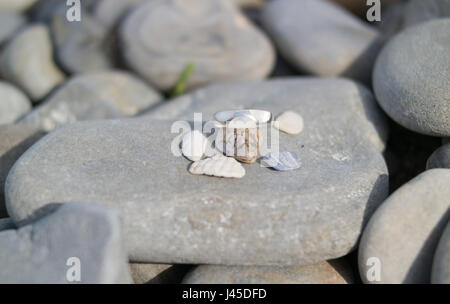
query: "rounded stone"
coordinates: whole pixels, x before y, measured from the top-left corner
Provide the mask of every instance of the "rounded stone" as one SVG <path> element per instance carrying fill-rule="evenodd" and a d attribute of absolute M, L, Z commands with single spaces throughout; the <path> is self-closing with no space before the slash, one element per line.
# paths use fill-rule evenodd
<path fill-rule="evenodd" d="M 263 10 L 262 19 L 264 27 L 268 30 L 283 56 L 301 72 L 322 76 L 344 76 L 357 79 L 366 82 L 370 82 L 372 67 L 378 53 L 382 45 L 377 30 L 364 23 L 349 12 L 330 1 L 318 0 L 279 0 L 269 2 Z"/>
<path fill-rule="evenodd" d="M 22 26 L 26 23 L 26 22 L 25 18 L 21 15 L 13 12 L 1 11 L 0 12 L 0 45 L 4 43 L 6 41 Z"/>
<path fill-rule="evenodd" d="M 122 50 L 125 60 L 131 68 L 160 89 L 167 90 L 174 87 L 180 75 L 187 65 L 192 62 L 195 66 L 195 70 L 187 80 L 187 88 L 197 87 L 209 83 L 240 80 L 255 80 L 264 78 L 272 71 L 275 56 L 274 51 L 268 39 L 228 0 L 193 0 L 189 1 L 181 0 L 157 0 L 144 3 L 135 9 L 126 17 L 119 30 L 122 43 Z"/>
<path fill-rule="evenodd" d="M 13 123 L 23 116 L 31 110 L 31 103 L 27 96 L 19 90 L 12 85 L 6 82 L 0 81 L 0 125 L 5 124 L 9 124 Z"/>
<path fill-rule="evenodd" d="M 82 22 L 69 22 L 66 18 L 65 11 L 67 7 L 63 6 L 64 11 L 51 17 L 50 27 L 55 48 L 56 58 L 64 70 L 70 73 L 83 73 L 104 70 L 114 67 L 115 51 L 115 43 L 112 32 L 106 27 L 94 18 L 85 10 L 82 11 Z"/>
<path fill-rule="evenodd" d="M 444 145 L 435 151 L 429 158 L 427 162 L 427 169 L 440 168 L 445 168 L 450 169 L 450 143 Z"/>
<path fill-rule="evenodd" d="M 439 241 L 436 251 L 434 255 L 433 263 L 431 275 L 431 283 L 438 284 L 450 284 L 450 221 L 446 227 Z"/>
<path fill-rule="evenodd" d="M 373 86 L 378 102 L 388 115 L 398 123 L 409 129 L 423 134 L 442 137 L 450 135 L 450 103 L 447 83 L 450 78 L 450 62 L 448 58 L 448 51 L 450 47 L 450 19 L 437 19 L 432 21 L 408 28 L 390 40 L 378 57 L 374 70 Z"/>
<path fill-rule="evenodd" d="M 26 28 L 14 37 L 6 46 L 2 51 L 0 62 L 0 69 L 1 73 L 4 78 L 20 87 L 30 96 L 33 101 L 39 100 L 45 96 L 58 85 L 64 81 L 65 76 L 54 63 L 52 45 L 48 29 L 43 25 L 33 25 Z"/>
<path fill-rule="evenodd" d="M 242 265 L 306 265 L 347 255 L 356 246 L 362 229 L 371 214 L 388 193 L 387 168 L 379 149 L 371 141 L 379 136 L 375 126 L 383 128 L 382 116 L 371 95 L 364 88 L 349 80 L 297 78 L 250 83 L 223 84 L 200 89 L 164 104 L 137 118 L 77 123 L 64 126 L 49 134 L 25 153 L 9 173 L 5 188 L 8 212 L 19 225 L 39 209 L 51 202 L 66 202 L 76 197 L 119 208 L 123 214 L 131 262 L 176 264 L 180 263 Z M 171 147 L 179 147 L 177 139 L 185 132 L 176 121 L 187 127 L 195 113 L 203 113 L 204 120 L 214 120 L 214 113 L 225 109 L 261 109 L 277 113 L 290 109 L 302 114 L 305 121 L 305 130 L 297 136 L 280 133 L 280 150 L 300 153 L 304 164 L 301 169 L 281 173 L 254 165 L 245 165 L 246 177 L 240 180 L 225 179 L 191 175 L 188 171 L 190 162 L 183 157 L 172 154 Z"/>
<path fill-rule="evenodd" d="M 353 277 L 348 265 L 342 261 L 337 260 L 326 262 L 326 261 L 311 265 L 286 267 L 274 266 L 231 266 L 209 265 L 203 265 L 196 267 L 185 276 L 182 283 L 187 284 L 346 284 L 353 283 Z"/>
<path fill-rule="evenodd" d="M 450 169 L 433 169 L 424 172 L 394 192 L 375 212 L 364 231 L 361 240 L 359 248 L 359 267 L 362 280 L 367 283 L 429 283 L 433 256 L 438 240 L 450 217 Z"/>
<path fill-rule="evenodd" d="M 77 75 L 71 78 L 51 95 L 38 107 L 19 121 L 18 124 L 40 130 L 48 132 L 62 125 L 82 120 L 90 120 L 111 119 L 136 115 L 145 110 L 157 104 L 161 101 L 162 97 L 157 91 L 150 87 L 140 79 L 129 73 L 120 71 L 113 71 L 108 71 L 96 72 Z"/>

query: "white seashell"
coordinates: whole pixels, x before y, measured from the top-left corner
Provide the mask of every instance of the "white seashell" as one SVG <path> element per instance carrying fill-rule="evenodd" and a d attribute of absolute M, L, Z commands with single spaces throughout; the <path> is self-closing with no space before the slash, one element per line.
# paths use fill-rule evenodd
<path fill-rule="evenodd" d="M 286 111 L 278 116 L 275 121 L 274 126 L 275 127 L 281 131 L 282 131 L 289 134 L 298 134 L 302 132 L 304 127 L 304 122 L 302 116 L 295 112 L 291 111 Z"/>
<path fill-rule="evenodd" d="M 190 166 L 189 170 L 191 174 L 198 175 L 206 175 L 219 177 L 234 178 L 242 178 L 245 174 L 245 170 L 241 164 L 233 158 L 220 155 L 215 155 L 214 157 L 201 160 L 195 162 Z"/>
<path fill-rule="evenodd" d="M 183 155 L 192 161 L 196 161 L 201 160 L 206 150 L 207 139 L 199 130 L 195 130 L 186 133 L 183 137 L 182 142 L 182 151 Z"/>

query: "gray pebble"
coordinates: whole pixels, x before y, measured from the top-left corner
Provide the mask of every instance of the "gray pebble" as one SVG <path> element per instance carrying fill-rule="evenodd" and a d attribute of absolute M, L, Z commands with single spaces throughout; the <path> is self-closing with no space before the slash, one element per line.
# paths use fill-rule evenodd
<path fill-rule="evenodd" d="M 423 134 L 442 137 L 450 135 L 450 107 L 449 92 L 447 83 L 450 78 L 450 62 L 448 58 L 448 51 L 450 47 L 450 18 L 445 19 L 438 19 L 411 27 L 402 32 L 390 40 L 379 56 L 375 65 L 373 86 L 378 102 L 388 115 L 401 125 L 409 129 Z"/>
<path fill-rule="evenodd" d="M 104 71 L 77 75 L 71 78 L 39 106 L 18 122 L 19 124 L 48 132 L 62 125 L 82 120 L 88 120 L 111 119 L 136 115 L 161 101 L 162 97 L 158 92 L 150 87 L 140 79 L 129 73 L 118 71 Z"/>
<path fill-rule="evenodd" d="M 39 100 L 45 96 L 53 89 L 64 81 L 65 77 L 53 61 L 52 46 L 48 29 L 43 25 L 31 25 L 12 38 L 2 51 L 0 59 L 0 68 L 1 74 L 4 78 L 20 87 L 30 96 L 33 101 Z"/>
<path fill-rule="evenodd" d="M 444 145 L 435 151 L 429 158 L 427 162 L 427 169 L 440 168 L 445 168 L 450 169 L 450 143 Z"/>
<path fill-rule="evenodd" d="M 433 169 L 424 172 L 397 190 L 379 207 L 371 218 L 363 233 L 359 247 L 359 268 L 362 280 L 366 283 L 389 283 L 393 284 L 408 283 L 429 283 L 434 251 L 441 235 L 450 217 L 450 169 Z M 374 273 L 378 268 L 379 278 Z"/>
<path fill-rule="evenodd" d="M 31 103 L 27 96 L 18 89 L 12 85 L 6 82 L 0 81 L 0 125 L 5 124 L 9 124 L 13 123 L 26 114 L 31 110 Z"/>
<path fill-rule="evenodd" d="M 189 263 L 195 264 L 284 265 L 305 265 L 346 255 L 355 247 L 366 220 L 388 193 L 387 168 L 379 149 L 371 141 L 379 136 L 374 125 L 383 128 L 383 120 L 372 120 L 380 115 L 371 95 L 353 81 L 338 79 L 297 79 L 210 86 L 173 100 L 138 118 L 107 121 L 95 121 L 70 124 L 55 130 L 27 151 L 16 163 L 9 175 L 5 188 L 9 214 L 17 223 L 25 220 L 36 210 L 52 202 L 66 202 L 76 198 L 117 207 L 123 212 L 131 261 L 137 262 L 170 264 Z M 282 180 L 274 170 L 263 170 L 258 166 L 246 166 L 246 177 L 240 180 L 213 179 L 189 174 L 188 170 L 190 162 L 183 157 L 175 157 L 169 148 L 177 135 L 170 132 L 173 122 L 179 120 L 191 121 L 195 112 L 202 112 L 205 120 L 213 118 L 214 113 L 224 109 L 225 104 L 225 109 L 254 108 L 277 112 L 289 109 L 301 113 L 305 122 L 305 130 L 296 136 L 280 133 L 280 148 L 284 151 L 296 151 L 303 143 L 306 148 L 302 150 L 302 170 L 284 171 Z M 166 121 L 156 120 L 164 117 Z"/>
<path fill-rule="evenodd" d="M 450 221 L 446 227 L 441 237 L 440 238 L 439 243 L 435 252 L 433 262 L 431 277 L 431 283 L 438 284 L 450 284 Z"/>
<path fill-rule="evenodd" d="M 282 55 L 301 72 L 322 76 L 344 76 L 357 79 L 369 83 L 373 64 L 382 45 L 379 34 L 376 30 L 363 22 L 346 10 L 331 2 L 322 0 L 275 0 L 269 2 L 263 10 L 262 23 L 271 35 Z"/>
<path fill-rule="evenodd" d="M 54 206 L 47 211 L 40 210 L 44 213 L 37 215 L 39 219 L 34 223 L 24 226 L 17 230 L 7 230 L 0 233 L 0 269 L 0 283 L 36 283 L 43 284 L 48 283 L 59 284 L 78 283 L 70 281 L 72 272 L 77 270 L 76 265 L 79 265 L 80 283 L 130 283 L 131 279 L 128 267 L 126 251 L 123 246 L 123 237 L 119 213 L 114 209 L 89 203 L 68 203 L 58 208 Z M 50 210 L 57 208 L 53 213 L 46 215 Z"/>
<path fill-rule="evenodd" d="M 0 45 L 2 44 L 10 38 L 19 28 L 23 26 L 26 22 L 25 18 L 21 15 L 14 12 L 2 11 L 0 11 Z"/>

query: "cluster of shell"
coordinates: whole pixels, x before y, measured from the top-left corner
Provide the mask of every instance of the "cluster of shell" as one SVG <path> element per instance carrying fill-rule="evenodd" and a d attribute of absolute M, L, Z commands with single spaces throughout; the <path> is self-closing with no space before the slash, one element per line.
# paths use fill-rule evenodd
<path fill-rule="evenodd" d="M 247 163 L 249 164 L 255 162 L 260 155 L 260 149 L 262 141 L 262 136 L 258 126 L 258 119 L 248 113 L 234 113 L 234 118 L 230 120 L 226 118 L 219 119 L 227 122 L 218 128 L 218 133 L 215 140 L 216 155 L 203 159 L 207 146 L 207 139 L 201 132 L 196 130 L 188 132 L 182 137 L 182 152 L 184 156 L 194 162 L 190 167 L 189 172 L 196 175 L 205 175 L 229 178 L 242 178 L 245 174 L 245 169 L 239 162 Z M 298 114 L 291 111 L 287 111 L 278 116 L 272 125 L 281 131 L 290 134 L 299 134 L 303 129 L 303 118 Z M 287 158 L 280 158 L 278 154 L 276 160 L 282 160 Z M 272 166 L 276 169 L 283 166 Z"/>

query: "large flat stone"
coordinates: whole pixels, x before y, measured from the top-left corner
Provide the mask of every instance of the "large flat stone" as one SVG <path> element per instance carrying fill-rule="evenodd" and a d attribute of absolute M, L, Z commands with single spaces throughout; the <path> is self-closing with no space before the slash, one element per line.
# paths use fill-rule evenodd
<path fill-rule="evenodd" d="M 174 87 L 180 75 L 188 63 L 195 63 L 195 69 L 186 83 L 187 88 L 198 87 L 207 84 L 227 81 L 242 80 L 255 80 L 262 79 L 269 75 L 273 67 L 275 58 L 274 50 L 267 37 L 252 24 L 246 18 L 230 0 L 193 0 L 189 1 L 179 0 L 154 0 L 144 2 L 127 15 L 119 28 L 123 56 L 129 67 L 138 73 L 161 90 L 168 90 Z"/>
<path fill-rule="evenodd" d="M 367 90 L 348 80 L 291 79 L 252 83 L 220 85 L 198 90 L 189 95 L 178 98 L 139 118 L 121 120 L 78 123 L 62 127 L 48 135 L 24 154 L 11 171 L 7 181 L 6 192 L 8 212 L 19 225 L 32 216 L 35 211 L 50 203 L 84 199 L 120 208 L 125 218 L 127 239 L 131 260 L 152 263 L 232 264 L 249 265 L 294 265 L 311 264 L 345 255 L 355 247 L 365 222 L 388 193 L 387 169 L 383 159 L 373 140 L 381 141 L 373 124 L 382 125 L 379 112 Z M 245 166 L 246 176 L 239 180 L 194 176 L 188 173 L 189 162 L 183 157 L 175 157 L 171 152 L 171 144 L 178 135 L 170 132 L 174 120 L 192 119 L 194 112 L 203 112 L 204 118 L 211 118 L 215 111 L 240 107 L 267 109 L 276 113 L 292 110 L 302 114 L 305 124 L 304 132 L 295 136 L 280 133 L 280 149 L 298 153 L 304 165 L 301 169 L 282 173 L 261 167 L 257 163 Z M 167 118 L 163 122 L 154 118 Z"/>
<path fill-rule="evenodd" d="M 269 33 L 283 56 L 301 72 L 321 76 L 345 76 L 365 82 L 370 82 L 373 64 L 383 43 L 376 29 L 371 27 L 360 20 L 349 12 L 330 1 L 320 0 L 275 0 L 269 2 L 264 8 L 262 16 L 262 23 Z"/>

